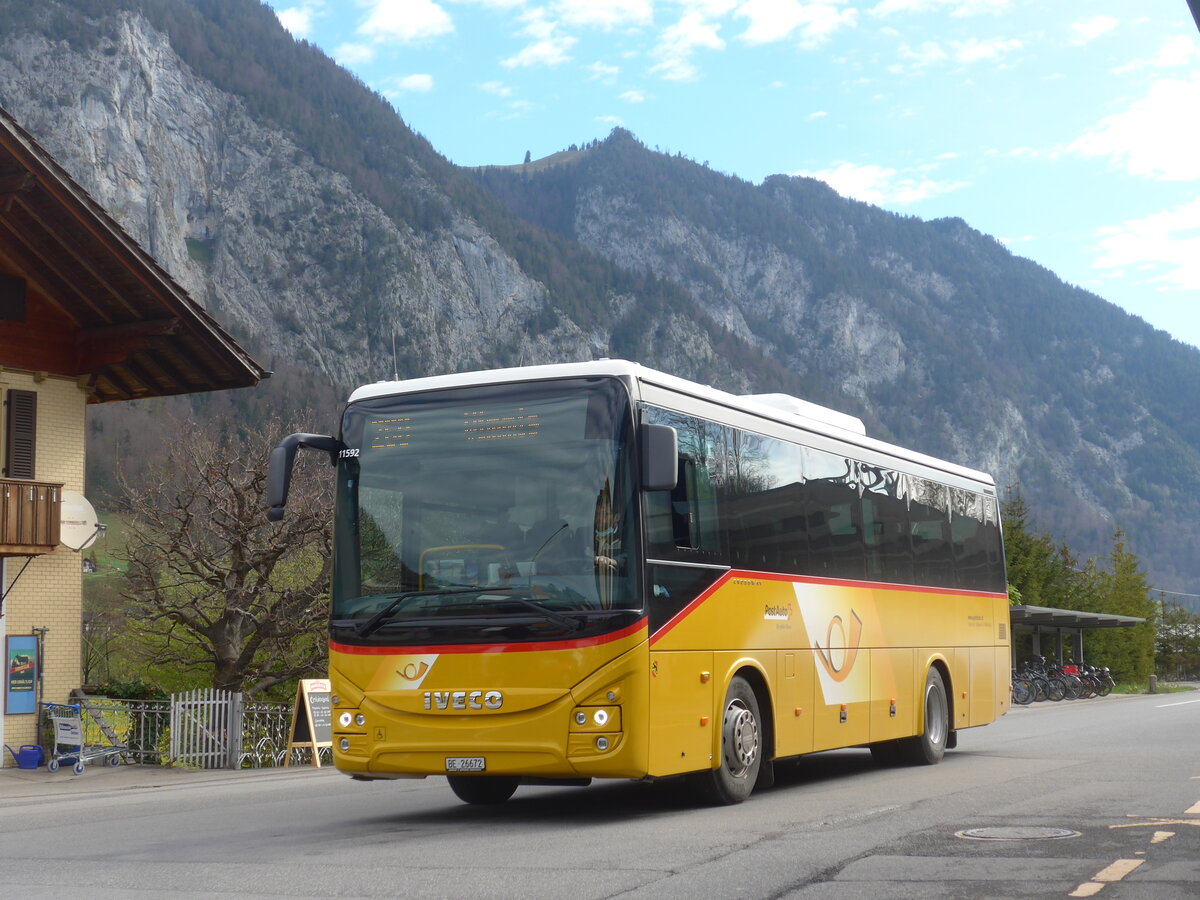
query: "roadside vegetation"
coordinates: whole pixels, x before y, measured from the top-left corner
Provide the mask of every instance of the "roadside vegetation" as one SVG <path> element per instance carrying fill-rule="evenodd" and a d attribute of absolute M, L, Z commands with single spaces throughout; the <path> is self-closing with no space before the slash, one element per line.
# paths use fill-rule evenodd
<path fill-rule="evenodd" d="M 1113 531 L 1111 550 L 1103 557 L 1080 560 L 1067 545 L 1035 527 L 1029 509 L 1018 490 L 1012 488 L 1001 510 L 1011 604 L 1026 605 L 1144 618 L 1144 622 L 1130 628 L 1091 629 L 1084 632 L 1083 644 L 1086 663 L 1108 667 L 1117 683 L 1115 692 L 1132 693 L 1148 691 L 1149 676 L 1156 673 L 1159 679 L 1158 691 L 1169 690 L 1167 682 L 1200 679 L 1200 616 L 1171 601 L 1157 601 L 1135 555 L 1128 549 L 1123 531 L 1118 527 Z M 1032 656 L 1030 634 L 1013 634 L 1018 661 Z"/>

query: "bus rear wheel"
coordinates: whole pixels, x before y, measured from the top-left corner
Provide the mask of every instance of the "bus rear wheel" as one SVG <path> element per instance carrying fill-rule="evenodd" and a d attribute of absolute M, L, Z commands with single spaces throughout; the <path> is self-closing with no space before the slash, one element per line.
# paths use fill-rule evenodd
<path fill-rule="evenodd" d="M 948 698 L 943 677 L 937 667 L 931 667 L 927 674 L 923 695 L 924 699 L 924 723 L 921 735 L 901 740 L 901 752 L 906 762 L 917 765 L 933 765 L 941 761 L 947 748 L 950 731 Z"/>
<path fill-rule="evenodd" d="M 734 676 L 727 692 L 722 718 L 721 755 L 718 767 L 697 776 L 702 792 L 711 803 L 722 805 L 730 805 L 742 802 L 750 795 L 758 778 L 762 763 L 763 742 L 758 701 L 751 686 L 743 677 Z"/>
<path fill-rule="evenodd" d="M 520 781 L 516 776 L 447 776 L 450 787 L 461 800 L 470 804 L 496 804 L 505 802 L 513 795 Z"/>

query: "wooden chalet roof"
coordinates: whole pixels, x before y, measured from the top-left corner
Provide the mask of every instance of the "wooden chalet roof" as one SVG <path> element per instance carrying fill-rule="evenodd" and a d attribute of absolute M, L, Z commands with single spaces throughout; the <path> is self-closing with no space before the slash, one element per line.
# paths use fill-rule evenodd
<path fill-rule="evenodd" d="M 0 367 L 76 377 L 89 391 L 89 402 L 97 403 L 253 386 L 270 374 L 255 362 L 4 110 L 0 108 Z"/>

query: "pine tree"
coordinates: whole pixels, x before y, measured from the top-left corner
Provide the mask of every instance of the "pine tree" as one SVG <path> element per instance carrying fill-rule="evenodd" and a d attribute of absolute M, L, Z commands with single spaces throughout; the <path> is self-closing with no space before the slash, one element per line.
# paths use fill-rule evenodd
<path fill-rule="evenodd" d="M 1089 633 L 1085 639 L 1088 662 L 1109 666 L 1116 681 L 1143 682 L 1154 670 L 1157 607 L 1150 595 L 1150 589 L 1137 557 L 1127 549 L 1124 532 L 1119 529 L 1114 533 L 1112 550 L 1104 561 L 1104 569 L 1095 577 L 1094 611 L 1103 613 L 1141 618 L 1146 621 L 1131 628 L 1101 629 Z"/>

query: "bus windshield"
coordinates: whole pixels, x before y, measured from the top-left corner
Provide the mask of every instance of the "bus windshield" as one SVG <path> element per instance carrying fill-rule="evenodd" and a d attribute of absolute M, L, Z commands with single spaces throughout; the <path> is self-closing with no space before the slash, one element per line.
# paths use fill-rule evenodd
<path fill-rule="evenodd" d="M 639 608 L 630 462 L 633 421 L 628 393 L 619 380 L 589 377 L 544 383 L 492 385 L 370 399 L 349 405 L 344 416 L 336 502 L 332 626 L 334 639 L 395 645 L 529 641 L 582 636 L 607 629 Z"/>

